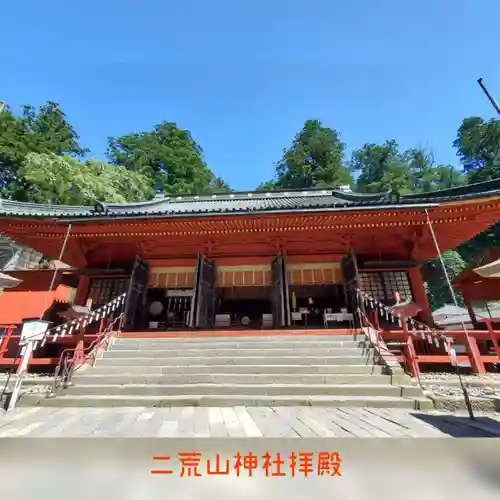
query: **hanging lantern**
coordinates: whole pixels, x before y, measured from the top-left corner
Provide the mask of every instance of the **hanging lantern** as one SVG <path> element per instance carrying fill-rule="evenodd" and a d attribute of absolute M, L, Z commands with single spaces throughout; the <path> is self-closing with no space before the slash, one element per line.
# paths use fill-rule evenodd
<path fill-rule="evenodd" d="M 421 338 L 424 340 L 425 340 L 426 336 L 425 337 L 425 332 L 423 328 L 421 328 L 420 333 Z"/>
<path fill-rule="evenodd" d="M 402 325 L 402 322 L 400 317 L 398 314 L 397 319 L 398 325 L 401 329 Z"/>
<path fill-rule="evenodd" d="M 440 345 L 439 338 L 436 336 L 434 336 L 434 342 L 437 348 L 438 347 L 439 349 Z"/>
<path fill-rule="evenodd" d="M 432 344 L 432 340 L 433 341 L 431 333 L 428 333 L 427 336 L 427 340 L 429 344 Z"/>
<path fill-rule="evenodd" d="M 389 314 L 388 309 L 387 307 L 383 308 L 385 309 L 385 319 L 388 320 L 389 320 Z"/>

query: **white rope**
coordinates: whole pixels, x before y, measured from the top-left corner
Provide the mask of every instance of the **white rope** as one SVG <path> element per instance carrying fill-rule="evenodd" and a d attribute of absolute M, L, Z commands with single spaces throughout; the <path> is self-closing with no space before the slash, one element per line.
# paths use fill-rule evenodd
<path fill-rule="evenodd" d="M 439 245 L 434 231 L 433 225 L 431 220 L 427 209 L 424 209 L 426 216 L 428 225 L 438 256 L 445 278 L 453 301 L 455 306 L 460 307 L 448 273 L 445 265 Z M 468 331 L 464 321 L 460 320 L 461 325 L 466 337 L 468 345 L 470 340 Z"/>
<path fill-rule="evenodd" d="M 54 287 L 58 271 L 56 264 L 55 267 L 51 282 L 47 293 L 46 298 L 45 305 L 40 315 L 40 320 L 42 320 L 46 310 L 50 302 L 50 294 Z M 67 231 L 59 254 L 58 261 L 62 261 L 63 257 L 73 224 L 69 223 Z"/>
<path fill-rule="evenodd" d="M 424 209 L 426 215 L 427 221 L 440 262 L 449 288 L 452 299 L 456 307 L 459 307 L 458 301 L 446 268 L 439 245 L 437 240 L 429 214 L 427 209 Z M 475 418 L 472 406 L 466 386 L 464 384 L 460 371 L 459 366 L 457 361 L 456 366 L 457 375 L 464 395 L 464 400 L 471 420 L 475 420 Z M 460 322 L 464 331 L 468 346 L 471 346 L 469 334 L 464 322 L 461 320 Z M 471 352 L 471 359 L 473 355 Z"/>

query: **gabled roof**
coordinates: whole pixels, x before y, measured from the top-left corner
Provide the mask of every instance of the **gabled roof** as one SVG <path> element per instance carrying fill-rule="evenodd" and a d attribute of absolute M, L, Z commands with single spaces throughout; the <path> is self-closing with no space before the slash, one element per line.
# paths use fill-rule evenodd
<path fill-rule="evenodd" d="M 466 308 L 460 307 L 450 304 L 446 304 L 440 308 L 436 310 L 432 313 L 434 317 L 443 316 L 456 316 L 461 315 L 468 314 L 468 310 Z"/>
<path fill-rule="evenodd" d="M 470 324 L 472 323 L 472 320 L 468 312 L 461 315 L 455 315 L 443 318 L 439 320 L 435 320 L 436 325 L 439 327 L 443 327 L 453 325 L 460 325 L 461 323 Z"/>
<path fill-rule="evenodd" d="M 480 254 L 476 255 L 472 263 L 453 279 L 453 284 L 457 286 L 464 284 L 482 280 L 482 278 L 492 279 L 496 279 L 500 278 L 500 247 L 488 247 Z"/>
<path fill-rule="evenodd" d="M 441 203 L 488 197 L 500 196 L 500 179 L 457 188 L 435 191 L 430 193 L 399 196 L 395 193 L 363 194 L 337 189 L 331 190 L 325 189 L 258 191 L 204 195 L 178 195 L 170 197 L 157 198 L 151 201 L 144 202 L 108 205 L 98 202 L 93 206 L 72 206 L 24 203 L 7 200 L 0 200 L 0 216 L 14 217 L 67 219 L 152 217 L 163 216 L 173 217 L 178 216 L 190 216 L 288 212 L 305 212 L 318 210 L 337 211 L 372 209 L 391 209 L 436 206 Z"/>
<path fill-rule="evenodd" d="M 476 274 L 484 278 L 500 278 L 500 259 L 484 265 L 480 267 L 475 268 L 474 271 Z"/>

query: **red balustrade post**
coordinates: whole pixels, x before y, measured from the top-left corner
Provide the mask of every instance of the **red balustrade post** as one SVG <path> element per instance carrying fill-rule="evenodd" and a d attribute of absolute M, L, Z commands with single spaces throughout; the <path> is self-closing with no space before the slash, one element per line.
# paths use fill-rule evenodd
<path fill-rule="evenodd" d="M 418 361 L 418 357 L 416 353 L 415 347 L 412 336 L 408 329 L 407 324 L 407 319 L 403 317 L 401 319 L 402 327 L 405 337 L 407 354 L 404 356 L 407 357 L 407 363 L 412 371 L 413 376 L 415 376 L 419 382 L 420 380 L 420 370 Z"/>
<path fill-rule="evenodd" d="M 480 352 L 477 343 L 476 339 L 470 335 L 466 335 L 465 337 L 467 345 L 467 350 L 472 369 L 476 373 L 482 374 L 486 373 L 486 370 L 483 361 L 482 363 Z"/>
<path fill-rule="evenodd" d="M 491 340 L 499 362 L 500 362 L 500 346 L 496 337 L 496 333 L 493 328 L 491 319 L 485 319 L 485 323 L 489 332 Z"/>
<path fill-rule="evenodd" d="M 7 333 L 2 337 L 2 341 L 0 345 L 0 360 L 4 359 L 4 355 L 8 348 L 8 345 L 11 339 L 15 326 L 13 325 L 9 325 L 4 327 L 6 329 Z"/>

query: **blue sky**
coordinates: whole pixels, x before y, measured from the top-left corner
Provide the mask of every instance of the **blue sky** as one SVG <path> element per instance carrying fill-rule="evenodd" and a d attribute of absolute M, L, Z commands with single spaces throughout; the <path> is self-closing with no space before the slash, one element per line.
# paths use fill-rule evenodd
<path fill-rule="evenodd" d="M 15 109 L 23 103 L 39 105 L 48 100 L 59 101 L 81 137 L 82 145 L 90 148 L 94 157 L 103 157 L 107 136 L 147 130 L 165 119 L 190 130 L 203 149 L 208 166 L 237 189 L 250 189 L 273 176 L 274 164 L 309 117 L 339 130 L 350 151 L 366 142 L 379 142 L 394 138 L 405 148 L 418 145 L 431 146 L 439 163 L 458 163 L 451 145 L 462 118 L 473 115 L 490 118 L 496 115 L 475 81 L 481 76 L 500 101 L 500 75 L 498 64 L 498 24 L 500 8 L 499 0 L 251 0 L 142 0 L 89 0 L 82 2 L 55 0 L 4 1 L 1 8 L 0 50 L 0 97 Z"/>

